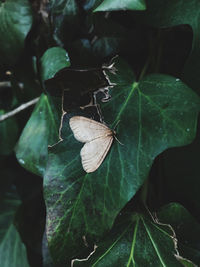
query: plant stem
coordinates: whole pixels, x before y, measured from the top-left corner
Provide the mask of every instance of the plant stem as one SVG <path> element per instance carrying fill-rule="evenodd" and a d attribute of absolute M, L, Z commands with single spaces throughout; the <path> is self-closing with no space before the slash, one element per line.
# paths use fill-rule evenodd
<path fill-rule="evenodd" d="M 148 178 L 147 178 L 144 183 L 141 189 L 141 191 L 140 198 L 143 203 L 146 204 L 146 202 L 148 191 Z"/>
<path fill-rule="evenodd" d="M 0 116 L 0 121 L 6 120 L 7 119 L 12 116 L 13 116 L 23 110 L 29 107 L 30 106 L 36 104 L 39 99 L 39 97 L 36 98 L 28 102 L 21 105 L 15 109 L 5 114 L 1 115 Z"/>

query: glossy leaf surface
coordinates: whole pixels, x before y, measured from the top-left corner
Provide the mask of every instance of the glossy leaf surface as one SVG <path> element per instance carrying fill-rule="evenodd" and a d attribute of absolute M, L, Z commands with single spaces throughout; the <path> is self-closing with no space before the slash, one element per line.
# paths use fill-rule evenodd
<path fill-rule="evenodd" d="M 11 64 L 15 63 L 18 58 L 24 47 L 24 42 L 27 35 L 31 28 L 32 24 L 32 13 L 31 6 L 28 0 L 20 0 L 16 1 L 12 0 L 8 0 L 6 1 L 1 1 L 0 4 L 0 48 L 1 62 L 4 62 L 4 64 Z"/>
<path fill-rule="evenodd" d="M 103 163 L 95 173 L 85 174 L 82 168 L 80 158 L 80 149 L 84 145 L 76 141 L 69 127 L 67 115 L 63 118 L 62 137 L 64 141 L 57 144 L 49 150 L 49 159 L 44 181 L 48 220 L 47 225 L 48 239 L 52 253 L 57 255 L 57 261 L 63 261 L 67 252 L 69 257 L 74 257 L 85 247 L 82 236 L 94 242 L 112 227 L 115 218 L 124 205 L 133 197 L 145 180 L 155 157 L 169 147 L 187 144 L 194 138 L 196 130 L 196 121 L 200 106 L 198 96 L 179 80 L 167 75 L 151 75 L 136 83 L 132 69 L 124 63 L 115 66 L 118 70 L 117 75 L 110 76 L 111 82 L 118 84 L 110 92 L 112 97 L 110 101 L 102 105 L 102 111 L 105 121 L 111 129 L 118 125 L 116 129 L 117 137 L 123 145 L 115 141 Z M 65 243 L 63 247 L 57 246 L 60 242 Z"/>
<path fill-rule="evenodd" d="M 33 112 L 22 133 L 16 148 L 16 156 L 19 162 L 23 167 L 32 172 L 41 176 L 43 175 L 46 165 L 47 158 L 48 154 L 48 145 L 52 145 L 58 141 L 58 133 L 60 120 L 58 112 L 58 109 L 56 109 L 53 100 L 49 96 L 49 98 L 45 95 L 41 95 L 41 96 Z"/>
<path fill-rule="evenodd" d="M 128 214 L 124 214 L 115 224 L 112 230 L 98 245 L 95 252 L 88 259 L 76 260 L 75 259 L 73 267 L 80 266 L 110 266 L 110 267 L 119 265 L 123 267 L 128 266 L 151 266 L 153 263 L 153 266 L 188 266 L 195 267 L 196 265 L 191 260 L 191 255 L 196 256 L 196 263 L 200 262 L 198 258 L 199 251 L 189 246 L 194 246 L 194 240 L 196 240 L 195 244 L 198 248 L 198 234 L 200 229 L 199 226 L 184 208 L 180 204 L 172 203 L 164 207 L 157 214 L 159 220 L 154 220 L 145 216 L 144 214 L 137 214 L 130 216 L 128 221 Z M 190 255 L 181 249 L 182 245 L 182 240 L 188 240 L 186 247 L 190 248 Z M 195 234 L 192 239 L 188 231 L 188 227 L 194 227 Z"/>
<path fill-rule="evenodd" d="M 112 0 L 105 0 L 94 10 L 97 11 L 109 11 L 126 10 L 145 10 L 146 8 L 145 1 L 143 0 L 128 0 L 120 1 L 122 0 L 117 0 L 113 2 Z"/>
<path fill-rule="evenodd" d="M 182 266 L 175 257 L 176 251 L 171 229 L 166 225 L 159 225 L 151 219 L 141 214 L 135 214 L 127 220 L 127 213 L 125 216 L 126 220 L 121 219 L 120 223 L 115 225 L 112 230 L 103 241 L 99 243 L 95 253 L 87 260 L 82 261 L 76 260 L 75 261 L 73 266 L 94 266 L 101 267 L 106 266 L 110 267 L 115 266 L 127 267 L 154 266 L 170 266 L 177 267 Z"/>
<path fill-rule="evenodd" d="M 41 73 L 42 79 L 43 81 L 51 78 L 55 75 L 56 71 L 57 73 L 60 69 L 71 66 L 70 65 L 70 63 L 69 58 L 67 52 L 62 48 L 58 47 L 54 47 L 47 50 L 46 51 L 43 55 L 41 59 Z"/>

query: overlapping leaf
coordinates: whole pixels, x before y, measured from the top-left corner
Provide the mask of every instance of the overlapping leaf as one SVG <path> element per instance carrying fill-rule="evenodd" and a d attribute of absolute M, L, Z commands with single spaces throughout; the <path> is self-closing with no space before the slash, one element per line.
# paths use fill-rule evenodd
<path fill-rule="evenodd" d="M 56 143 L 59 139 L 58 134 L 60 124 L 61 112 L 61 98 L 57 97 L 53 97 L 42 94 L 39 101 L 36 106 L 20 137 L 18 144 L 16 148 L 16 155 L 19 162 L 24 167 L 28 170 L 41 176 L 43 175 L 46 166 L 46 162 L 48 154 L 47 150 L 49 145 Z M 62 68 L 69 66 L 70 64 L 68 56 L 65 50 L 58 47 L 54 47 L 47 50 L 41 59 L 41 77 L 43 82 L 46 79 L 52 78 L 53 75 Z M 56 92 L 57 88 L 54 88 Z"/>
<path fill-rule="evenodd" d="M 177 267 L 182 266 L 175 257 L 176 251 L 171 229 L 166 224 L 165 226 L 157 224 L 147 217 L 141 214 L 136 214 L 128 219 L 126 213 L 124 222 L 115 225 L 112 230 L 103 241 L 99 243 L 95 252 L 87 261 L 86 259 L 82 261 L 76 260 L 74 262 L 73 267 L 80 266 L 93 266 L 101 267 L 106 266 L 111 267 L 115 266 L 126 267 L 134 266 L 138 267 L 143 266 L 172 266 Z"/>
<path fill-rule="evenodd" d="M 123 145 L 115 141 L 108 155 L 98 170 L 90 174 L 85 174 L 82 168 L 79 154 L 82 144 L 76 141 L 68 125 L 68 117 L 64 116 L 62 132 L 62 137 L 64 141 L 51 148 L 44 182 L 47 211 L 47 227 L 48 239 L 52 255 L 59 262 L 63 262 L 66 257 L 74 257 L 85 248 L 84 237 L 89 244 L 91 240 L 95 241 L 111 228 L 115 218 L 124 205 L 133 197 L 145 180 L 155 157 L 168 147 L 184 145 L 192 141 L 196 130 L 196 121 L 200 106 L 199 98 L 184 84 L 180 80 L 164 75 L 151 75 L 136 83 L 131 69 L 125 63 L 117 66 L 118 74 L 109 78 L 117 84 L 110 92 L 113 98 L 107 103 L 102 105 L 102 112 L 106 123 L 112 128 L 116 126 L 117 137 Z"/>
<path fill-rule="evenodd" d="M 163 171 L 165 174 L 165 192 L 171 192 L 167 195 L 167 199 L 172 199 L 177 202 L 184 203 L 186 207 L 191 207 L 193 214 L 198 216 L 200 208 L 200 199 L 199 188 L 200 186 L 199 171 L 200 145 L 199 132 L 198 130 L 196 138 L 194 142 L 188 146 L 170 149 L 164 153 L 162 160 Z M 181 185 L 181 190 L 179 189 Z"/>
<path fill-rule="evenodd" d="M 117 0 L 114 2 L 111 0 L 105 0 L 94 10 L 97 11 L 108 11 L 125 10 L 145 10 L 146 7 L 145 2 L 144 0 L 128 0 L 120 1 L 122 0 Z"/>
<path fill-rule="evenodd" d="M 4 62 L 4 64 L 11 64 L 15 63 L 18 58 L 24 47 L 24 41 L 27 35 L 31 28 L 32 24 L 32 13 L 31 6 L 28 0 L 20 0 L 16 1 L 12 0 L 8 0 L 6 1 L 1 1 L 0 4 L 0 48 L 1 62 Z"/>
<path fill-rule="evenodd" d="M 53 31 L 53 35 L 55 39 L 59 45 L 66 42 L 70 41 L 80 30 L 80 8 L 78 4 L 75 0 L 71 0 L 69 1 L 65 0 L 57 1 L 54 0 L 50 2 L 50 6 L 49 7 L 51 11 L 50 13 L 51 15 L 51 22 Z"/>
<path fill-rule="evenodd" d="M 162 222 L 164 222 L 171 225 L 175 232 L 177 240 L 178 240 L 177 247 L 178 250 L 180 255 L 181 255 L 185 258 L 187 258 L 194 262 L 197 266 L 200 262 L 200 246 L 199 241 L 200 229 L 200 225 L 191 215 L 184 207 L 179 204 L 175 203 L 172 203 L 162 208 L 158 214 L 158 219 Z"/>
<path fill-rule="evenodd" d="M 6 196 L 4 200 L 1 200 L 0 207 L 0 259 L 1 267 L 9 267 L 11 266 L 16 267 L 20 266 L 24 267 L 28 267 L 29 265 L 27 259 L 26 250 L 24 245 L 22 242 L 18 232 L 17 231 L 13 223 L 14 219 L 14 216 L 18 207 L 20 203 L 19 199 L 11 193 Z"/>
<path fill-rule="evenodd" d="M 65 67 L 69 67 L 70 65 L 70 63 L 69 58 L 67 52 L 62 48 L 58 47 L 54 47 L 47 50 L 46 50 L 41 59 L 41 76 L 43 81 L 52 78 L 55 74 L 57 72 L 61 69 Z"/>
<path fill-rule="evenodd" d="M 119 266 L 123 267 L 128 266 L 151 266 L 153 263 L 153 266 L 195 266 L 195 264 L 191 262 L 191 255 L 186 255 L 190 257 L 187 260 L 184 251 L 178 251 L 181 245 L 181 241 L 184 240 L 184 235 L 188 236 L 188 247 L 192 246 L 192 240 L 185 226 L 192 227 L 196 226 L 195 230 L 197 234 L 199 231 L 199 225 L 195 225 L 187 211 L 178 204 L 173 203 L 164 207 L 163 207 L 161 212 L 157 213 L 161 219 L 161 223 L 145 216 L 144 214 L 136 214 L 131 216 L 126 214 L 116 222 L 111 232 L 106 236 L 104 240 L 99 243 L 94 253 L 87 259 L 74 260 L 73 267 L 80 266 L 110 266 L 108 267 Z M 197 256 L 200 252 L 191 249 L 191 253 L 193 250 L 193 256 Z M 198 246 L 198 239 L 196 234 L 196 246 Z M 197 264 L 199 261 L 198 256 L 197 258 Z M 180 228 L 180 221 L 182 226 Z M 175 232 L 172 231 L 174 227 Z M 186 263 L 182 265 L 183 261 Z"/>
<path fill-rule="evenodd" d="M 58 133 L 60 122 L 60 118 L 59 109 L 55 108 L 55 103 L 54 99 L 43 94 L 37 104 L 21 135 L 18 143 L 16 149 L 16 156 L 19 162 L 23 167 L 32 172 L 41 176 L 43 175 L 46 165 L 47 158 L 48 154 L 48 145 L 52 145 L 58 141 Z"/>
<path fill-rule="evenodd" d="M 193 41 L 192 50 L 188 59 L 185 66 L 184 71 L 183 77 L 189 86 L 193 87 L 199 91 L 199 87 L 200 79 L 199 71 L 200 65 L 199 66 L 200 48 L 200 42 L 199 33 L 200 27 L 199 18 L 200 2 L 197 0 L 186 1 L 184 0 L 176 0 L 172 1 L 168 0 L 153 0 L 148 2 L 147 9 L 144 13 L 139 14 L 141 19 L 142 23 L 148 23 L 148 25 L 152 25 L 155 27 L 171 27 L 176 25 L 187 24 L 191 26 L 193 33 Z"/>

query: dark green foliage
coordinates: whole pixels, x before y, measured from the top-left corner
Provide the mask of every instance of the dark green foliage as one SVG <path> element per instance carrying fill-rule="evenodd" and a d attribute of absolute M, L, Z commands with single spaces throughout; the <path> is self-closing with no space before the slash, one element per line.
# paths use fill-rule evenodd
<path fill-rule="evenodd" d="M 107 0 L 72 0 L 50 1 L 45 6 L 45 1 L 9 0 L 0 2 L 0 169 L 0 267 L 15 266 L 42 266 L 46 267 L 87 266 L 123 267 L 128 266 L 140 267 L 159 266 L 198 266 L 200 262 L 199 234 L 200 234 L 199 162 L 200 145 L 199 141 L 198 118 L 200 109 L 199 88 L 199 60 L 200 50 L 198 34 L 199 28 L 198 18 L 200 5 L 197 0 L 186 1 L 140 0 L 113 1 Z M 69 126 L 69 119 L 75 115 L 81 115 L 103 122 L 116 132 L 116 138 L 100 167 L 94 173 L 86 173 L 82 167 L 80 153 L 83 144 L 76 140 Z M 36 97 L 40 97 L 34 108 L 22 106 L 21 111 L 2 121 L 1 116 Z"/>

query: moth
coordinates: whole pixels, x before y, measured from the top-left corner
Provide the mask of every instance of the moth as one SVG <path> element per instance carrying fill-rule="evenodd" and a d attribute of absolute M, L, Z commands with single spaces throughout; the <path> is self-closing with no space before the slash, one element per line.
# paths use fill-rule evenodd
<path fill-rule="evenodd" d="M 105 158 L 112 144 L 115 137 L 116 132 L 105 125 L 92 119 L 87 118 L 82 116 L 74 116 L 69 120 L 69 124 L 75 138 L 79 141 L 85 143 L 80 152 L 83 169 L 88 173 L 96 171 L 99 167 Z"/>

